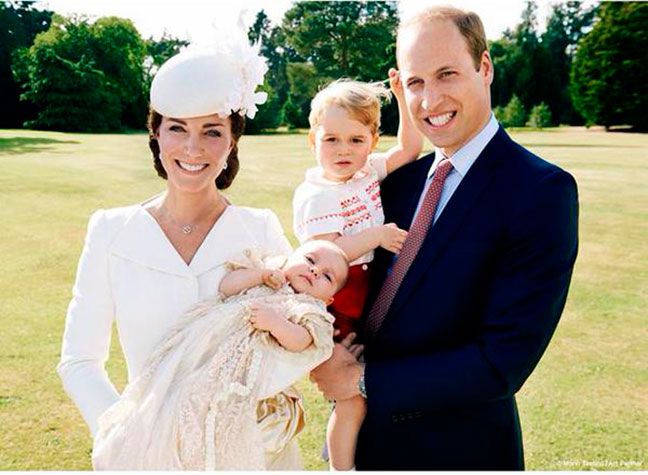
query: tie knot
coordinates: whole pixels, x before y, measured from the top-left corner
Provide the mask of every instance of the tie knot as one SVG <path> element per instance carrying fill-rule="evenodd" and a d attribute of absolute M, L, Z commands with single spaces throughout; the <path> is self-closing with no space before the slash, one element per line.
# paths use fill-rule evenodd
<path fill-rule="evenodd" d="M 439 163 L 436 169 L 433 178 L 435 181 L 444 180 L 453 168 L 452 162 L 447 158 L 444 157 Z"/>

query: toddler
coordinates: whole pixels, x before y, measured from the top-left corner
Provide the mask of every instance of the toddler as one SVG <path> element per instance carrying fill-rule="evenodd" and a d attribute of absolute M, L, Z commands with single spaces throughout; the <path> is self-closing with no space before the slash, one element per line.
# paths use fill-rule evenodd
<path fill-rule="evenodd" d="M 301 243 L 314 239 L 325 239 L 335 242 L 343 249 L 351 261 L 348 283 L 335 297 L 329 310 L 336 318 L 334 325 L 339 332 L 338 337 L 342 339 L 351 332 L 357 333 L 368 289 L 370 263 L 373 259 L 373 250 L 379 246 L 396 253 L 401 249 L 407 233 L 392 224 L 385 224 L 380 197 L 379 183 L 391 172 L 417 158 L 422 148 L 422 138 L 411 121 L 404 103 L 404 92 L 396 71 L 389 70 L 391 88 L 398 103 L 400 119 L 396 146 L 383 153 L 372 153 L 379 139 L 380 113 L 381 98 L 389 98 L 389 91 L 380 83 L 372 84 L 348 80 L 335 81 L 317 94 L 311 103 L 309 140 L 319 166 L 307 170 L 304 182 L 295 190 L 293 201 L 294 232 Z"/>
<path fill-rule="evenodd" d="M 343 249 L 351 262 L 347 283 L 335 296 L 328 310 L 334 315 L 337 338 L 342 339 L 360 330 L 360 320 L 368 291 L 370 264 L 373 259 L 373 252 L 378 246 L 398 254 L 408 233 L 392 224 L 384 224 L 379 183 L 391 172 L 417 158 L 422 148 L 422 139 L 407 112 L 402 84 L 396 70 L 390 69 L 389 76 L 390 87 L 397 101 L 400 119 L 396 145 L 382 154 L 373 152 L 379 138 L 381 98 L 389 98 L 389 91 L 380 83 L 372 84 L 348 80 L 335 81 L 317 94 L 311 103 L 309 140 L 319 166 L 307 170 L 305 180 L 296 190 L 293 199 L 294 232 L 301 243 L 314 239 L 333 241 Z M 358 432 L 364 418 L 365 401 L 360 396 L 346 401 L 338 401 L 328 424 L 327 441 L 331 467 L 340 470 L 352 468 Z"/>

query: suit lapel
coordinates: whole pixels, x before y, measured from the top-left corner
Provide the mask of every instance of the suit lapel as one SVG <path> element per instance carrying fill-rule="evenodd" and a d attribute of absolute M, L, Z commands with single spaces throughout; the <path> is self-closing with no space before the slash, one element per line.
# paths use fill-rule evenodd
<path fill-rule="evenodd" d="M 390 200 L 391 204 L 385 211 L 386 219 L 397 224 L 400 228 L 409 229 L 421 195 L 426 183 L 428 172 L 434 160 L 434 152 L 416 161 L 416 166 L 409 170 L 410 173 L 399 181 L 405 184 L 398 187 L 398 191 L 391 194 L 394 195 Z M 402 190 L 405 186 L 405 191 Z"/>
<path fill-rule="evenodd" d="M 409 229 L 412 219 L 427 178 L 427 174 L 434 160 L 434 152 L 408 165 L 386 178 L 381 187 L 385 217 L 385 222 L 395 223 L 401 229 Z M 368 301 L 373 301 L 383 282 L 386 273 L 393 263 L 394 254 L 378 247 L 375 251 L 371 285 Z"/>
<path fill-rule="evenodd" d="M 501 127 L 480 155 L 461 182 L 437 220 L 429 231 L 413 263 L 402 282 L 391 306 L 387 316 L 397 313 L 417 284 L 433 262 L 451 241 L 466 216 L 476 205 L 478 199 L 491 181 L 495 167 L 498 161 L 503 140 L 508 138 Z"/>

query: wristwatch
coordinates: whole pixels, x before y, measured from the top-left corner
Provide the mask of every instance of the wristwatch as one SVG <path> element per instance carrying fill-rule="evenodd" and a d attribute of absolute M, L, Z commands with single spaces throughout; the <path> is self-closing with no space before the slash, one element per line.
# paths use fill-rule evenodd
<path fill-rule="evenodd" d="M 365 367 L 363 364 L 363 367 L 362 372 L 358 381 L 358 389 L 360 394 L 363 398 L 367 399 L 367 395 L 365 383 Z"/>

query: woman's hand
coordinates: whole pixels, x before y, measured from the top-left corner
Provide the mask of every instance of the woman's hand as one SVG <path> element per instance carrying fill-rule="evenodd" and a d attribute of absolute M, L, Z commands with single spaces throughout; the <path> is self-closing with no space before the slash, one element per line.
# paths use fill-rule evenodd
<path fill-rule="evenodd" d="M 285 318 L 274 308 L 268 305 L 259 303 L 253 303 L 248 306 L 250 313 L 249 320 L 251 324 L 255 329 L 272 332 L 286 322 Z"/>
<path fill-rule="evenodd" d="M 262 274 L 262 280 L 263 284 L 269 287 L 274 290 L 277 290 L 284 286 L 286 282 L 286 279 L 283 273 L 279 270 L 264 270 Z"/>
<path fill-rule="evenodd" d="M 398 254 L 402 248 L 404 242 L 407 236 L 408 232 L 399 228 L 393 222 L 380 226 L 380 246 L 389 251 Z"/>

